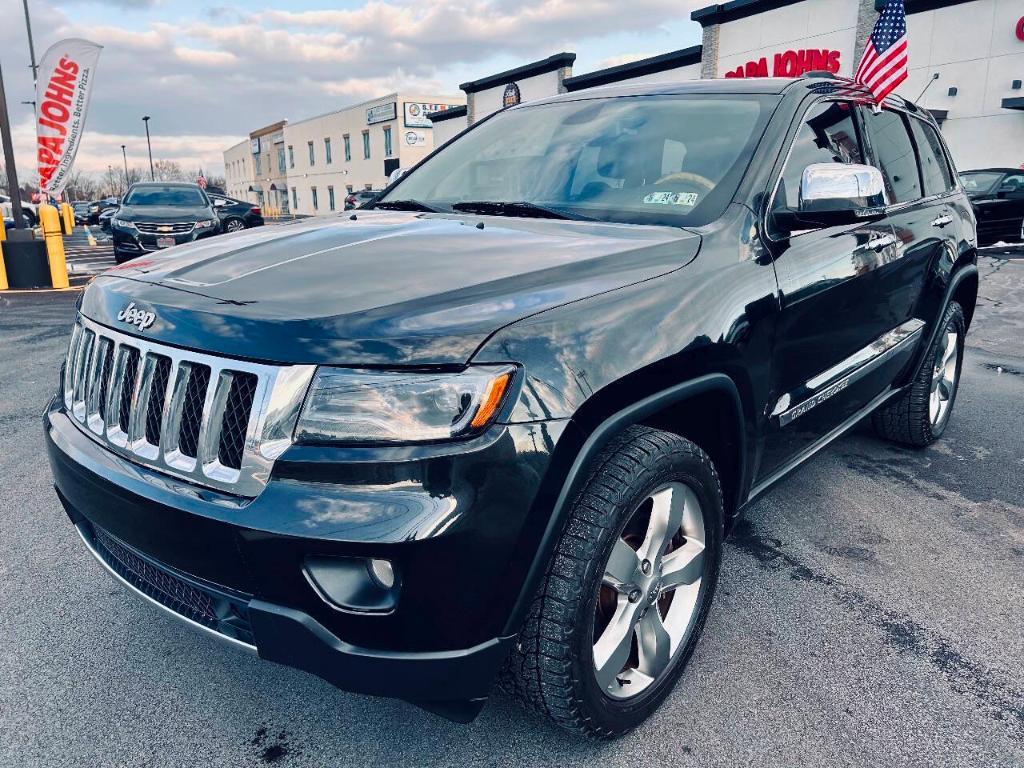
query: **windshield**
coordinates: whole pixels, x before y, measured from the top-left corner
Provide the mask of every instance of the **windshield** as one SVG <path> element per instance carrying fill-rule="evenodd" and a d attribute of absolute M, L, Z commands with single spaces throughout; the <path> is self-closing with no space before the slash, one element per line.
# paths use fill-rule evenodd
<path fill-rule="evenodd" d="M 507 215 L 529 215 L 529 205 L 572 218 L 631 223 L 698 225 L 717 219 L 731 199 L 778 97 L 716 95 L 604 98 L 521 107 L 500 113 L 445 147 L 399 181 L 379 202 L 393 208 L 407 200 L 441 211 L 473 209 L 469 202 L 524 203 L 528 206 L 478 206 L 474 212 L 503 212 Z"/>
<path fill-rule="evenodd" d="M 960 174 L 960 180 L 965 191 L 969 193 L 982 193 L 991 189 L 1001 178 L 1003 174 L 999 172 L 968 172 Z"/>
<path fill-rule="evenodd" d="M 189 207 L 203 207 L 207 205 L 204 195 L 198 188 L 194 188 L 168 185 L 169 186 L 153 186 L 139 187 L 131 190 L 124 201 L 124 206 L 166 206 Z"/>

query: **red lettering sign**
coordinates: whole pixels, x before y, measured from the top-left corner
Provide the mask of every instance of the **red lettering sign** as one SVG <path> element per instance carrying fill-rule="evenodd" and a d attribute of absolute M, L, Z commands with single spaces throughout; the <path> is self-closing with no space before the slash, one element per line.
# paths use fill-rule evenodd
<path fill-rule="evenodd" d="M 1024 17 L 1018 20 L 1016 27 L 1016 35 L 1019 40 L 1024 41 Z"/>
<path fill-rule="evenodd" d="M 809 71 L 826 71 L 836 74 L 840 67 L 840 52 L 836 50 L 822 49 L 802 49 L 785 51 L 773 55 L 771 75 L 775 77 L 797 77 Z M 725 73 L 726 78 L 769 77 L 768 63 L 765 56 L 756 61 L 749 61 L 744 65 Z"/>

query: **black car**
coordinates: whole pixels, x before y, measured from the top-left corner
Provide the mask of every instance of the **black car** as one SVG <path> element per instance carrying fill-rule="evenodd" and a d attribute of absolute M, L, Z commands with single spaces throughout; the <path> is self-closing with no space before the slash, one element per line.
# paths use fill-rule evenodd
<path fill-rule="evenodd" d="M 114 197 L 105 198 L 91 202 L 89 205 L 86 223 L 92 225 L 100 224 L 99 220 L 100 216 L 103 212 L 119 206 L 119 198 Z"/>
<path fill-rule="evenodd" d="M 207 195 L 210 199 L 219 218 L 224 232 L 233 232 L 264 225 L 261 208 L 250 203 L 217 194 L 211 194 L 207 189 Z"/>
<path fill-rule="evenodd" d="M 113 208 L 108 208 L 101 212 L 98 219 L 98 224 L 103 232 L 110 233 L 112 230 L 112 221 L 119 209 L 118 207 L 111 207 Z"/>
<path fill-rule="evenodd" d="M 77 224 L 87 224 L 89 220 L 89 211 L 91 203 L 89 202 L 74 202 L 72 205 L 76 225 Z"/>
<path fill-rule="evenodd" d="M 347 195 L 344 202 L 344 210 L 350 210 L 363 207 L 371 203 L 383 193 L 379 190 L 367 190 L 357 190 Z"/>
<path fill-rule="evenodd" d="M 115 259 L 119 264 L 144 254 L 215 235 L 221 231 L 221 223 L 208 196 L 197 184 L 176 182 L 138 182 L 128 190 L 121 205 L 111 219 L 111 227 Z"/>
<path fill-rule="evenodd" d="M 984 246 L 1001 242 L 1024 242 L 1024 170 L 1007 168 L 993 168 L 961 172 L 960 177 L 961 183 L 974 208 L 977 220 L 979 244 Z"/>
<path fill-rule="evenodd" d="M 608 739 L 637 726 L 671 693 L 705 625 L 721 566 L 723 539 L 752 501 L 830 442 L 867 417 L 881 438 L 925 447 L 940 437 L 950 421 L 978 288 L 975 220 L 930 113 L 894 97 L 875 115 L 866 92 L 847 80 L 808 78 L 622 85 L 558 96 L 500 111 L 432 154 L 356 217 L 305 220 L 250 236 L 178 249 L 176 258 L 123 266 L 96 278 L 82 296 L 59 391 L 43 418 L 58 496 L 88 549 L 124 586 L 192 626 L 259 657 L 310 671 L 347 690 L 398 697 L 464 722 L 479 712 L 497 679 L 566 729 Z"/>

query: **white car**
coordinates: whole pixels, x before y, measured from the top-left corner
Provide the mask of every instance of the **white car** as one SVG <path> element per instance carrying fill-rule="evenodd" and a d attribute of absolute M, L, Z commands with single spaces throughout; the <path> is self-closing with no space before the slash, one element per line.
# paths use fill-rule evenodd
<path fill-rule="evenodd" d="M 39 222 L 38 213 L 38 208 L 36 204 L 22 200 L 22 209 L 24 214 L 28 217 L 30 226 L 34 226 Z M 0 194 L 0 208 L 3 212 L 3 218 L 8 219 L 13 219 L 13 205 L 10 197 L 6 195 Z"/>

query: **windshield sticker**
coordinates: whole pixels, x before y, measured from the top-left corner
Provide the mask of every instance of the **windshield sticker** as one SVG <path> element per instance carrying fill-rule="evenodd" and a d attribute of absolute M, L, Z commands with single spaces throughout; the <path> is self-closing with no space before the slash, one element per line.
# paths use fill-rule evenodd
<path fill-rule="evenodd" d="M 699 193 L 660 192 L 656 192 L 647 195 L 643 201 L 646 204 L 675 205 L 694 207 L 697 203 L 699 197 Z"/>

